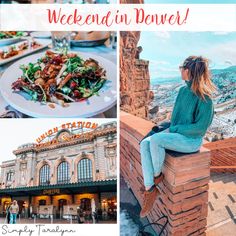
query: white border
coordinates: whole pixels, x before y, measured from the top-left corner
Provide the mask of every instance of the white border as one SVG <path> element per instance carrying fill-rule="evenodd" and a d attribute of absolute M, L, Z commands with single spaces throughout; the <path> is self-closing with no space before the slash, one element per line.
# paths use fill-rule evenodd
<path fill-rule="evenodd" d="M 119 30 L 126 31 L 204 31 L 236 31 L 236 5 L 232 4 L 119 4 L 95 4 L 91 6 L 90 4 L 81 5 L 77 4 L 17 4 L 13 5 L 9 4 L 1 4 L 0 13 L 1 30 L 12 30 L 35 31 L 86 31 L 115 31 Z M 110 27 L 103 25 L 99 25 L 95 23 L 87 24 L 81 26 L 75 23 L 63 25 L 59 23 L 54 23 L 50 24 L 48 20 L 48 9 L 57 11 L 61 10 L 61 15 L 65 14 L 66 18 L 72 14 L 71 19 L 74 19 L 74 12 L 77 11 L 77 14 L 82 16 L 83 20 L 89 15 L 98 14 L 99 20 L 110 11 L 109 23 L 113 20 L 113 22 Z M 182 22 L 186 14 L 188 8 L 189 12 L 186 22 L 181 25 L 168 23 L 157 25 L 155 22 L 148 25 L 143 23 L 137 23 L 136 20 L 137 14 L 136 9 L 143 9 L 145 13 L 146 18 L 148 14 L 153 15 L 157 14 L 158 16 L 166 14 L 169 18 L 172 14 L 175 16 L 179 11 L 181 22 Z M 126 15 L 131 24 L 127 25 L 124 23 L 115 23 L 115 15 Z"/>

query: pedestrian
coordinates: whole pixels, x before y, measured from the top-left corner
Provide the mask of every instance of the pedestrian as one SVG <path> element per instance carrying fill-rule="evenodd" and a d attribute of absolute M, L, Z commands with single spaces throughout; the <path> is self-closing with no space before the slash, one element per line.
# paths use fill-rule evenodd
<path fill-rule="evenodd" d="M 92 220 L 94 225 L 96 222 L 96 208 L 95 201 L 93 198 L 91 201 L 91 208 L 92 214 L 91 213 L 92 216 Z"/>
<path fill-rule="evenodd" d="M 19 207 L 16 200 L 14 200 L 12 205 L 11 205 L 9 210 L 10 212 L 10 224 L 16 224 L 17 216 L 17 215 L 19 212 Z"/>

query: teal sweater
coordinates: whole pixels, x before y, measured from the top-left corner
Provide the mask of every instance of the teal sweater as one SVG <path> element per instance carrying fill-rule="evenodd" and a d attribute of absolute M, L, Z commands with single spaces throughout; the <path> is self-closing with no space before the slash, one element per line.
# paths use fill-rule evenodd
<path fill-rule="evenodd" d="M 205 134 L 208 128 L 212 122 L 214 113 L 214 109 L 212 100 L 208 97 L 205 98 L 205 101 L 193 93 L 191 89 L 191 82 L 186 82 L 186 86 L 181 87 L 176 100 L 172 114 L 171 120 L 170 133 L 179 133 L 186 136 L 194 138 L 199 137 L 203 137 Z"/>

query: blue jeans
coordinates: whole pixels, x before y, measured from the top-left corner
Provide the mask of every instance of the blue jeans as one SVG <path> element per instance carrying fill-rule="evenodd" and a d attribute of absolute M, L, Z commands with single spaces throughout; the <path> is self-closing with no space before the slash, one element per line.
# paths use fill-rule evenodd
<path fill-rule="evenodd" d="M 17 214 L 13 213 L 11 213 L 10 216 L 10 224 L 16 224 Z"/>
<path fill-rule="evenodd" d="M 166 151 L 164 150 L 166 149 L 183 153 L 191 153 L 195 152 L 199 150 L 202 144 L 202 137 L 197 138 L 193 138 L 187 137 L 178 133 L 170 133 L 166 130 L 155 134 L 143 140 L 140 145 L 141 161 L 142 165 L 142 169 L 144 180 L 144 184 L 146 188 L 148 188 L 154 185 L 154 176 L 158 176 L 161 172 L 164 163 Z"/>

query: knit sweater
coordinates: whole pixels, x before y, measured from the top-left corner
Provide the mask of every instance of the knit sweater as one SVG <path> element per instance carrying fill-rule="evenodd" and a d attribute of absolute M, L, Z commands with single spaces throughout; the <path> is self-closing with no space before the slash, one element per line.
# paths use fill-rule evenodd
<path fill-rule="evenodd" d="M 186 136 L 194 138 L 200 137 L 204 136 L 208 128 L 212 122 L 214 113 L 214 109 L 212 100 L 207 96 L 205 96 L 205 100 L 194 94 L 194 93 L 191 89 L 191 82 L 186 82 L 186 86 L 181 87 L 176 100 L 172 114 L 171 121 L 171 125 L 169 131 L 172 133 L 179 133 Z"/>
<path fill-rule="evenodd" d="M 12 204 L 10 207 L 10 213 L 14 214 L 18 214 L 19 210 L 19 206 L 17 204 L 15 205 Z"/>

